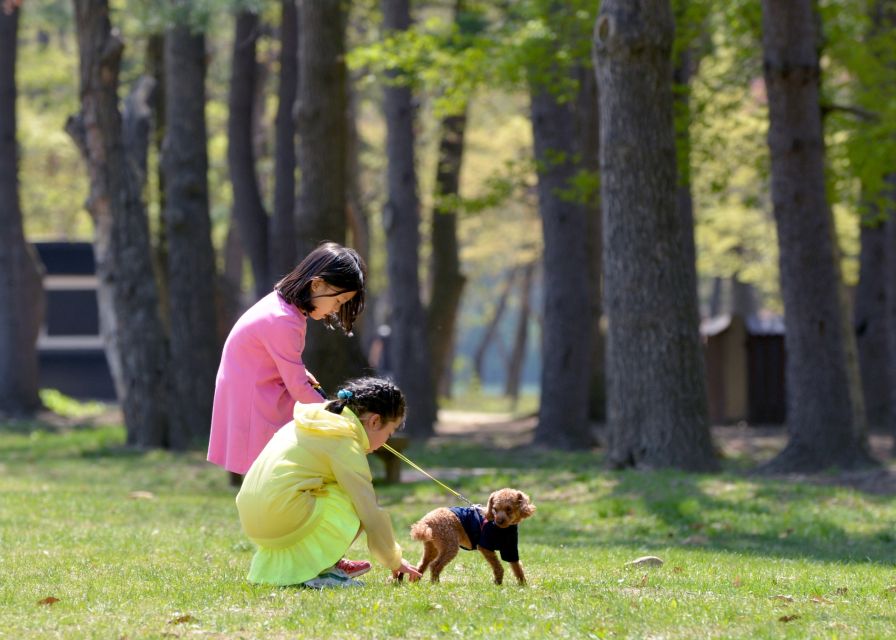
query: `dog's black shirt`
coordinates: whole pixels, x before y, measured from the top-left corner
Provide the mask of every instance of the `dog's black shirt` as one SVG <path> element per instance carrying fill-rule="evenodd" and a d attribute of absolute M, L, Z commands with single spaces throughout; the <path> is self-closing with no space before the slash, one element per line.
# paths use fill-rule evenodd
<path fill-rule="evenodd" d="M 451 511 L 458 517 L 472 545 L 471 550 L 475 550 L 478 546 L 488 550 L 500 552 L 501 559 L 507 562 L 519 562 L 518 545 L 518 525 L 511 525 L 505 528 L 500 528 L 492 522 L 485 520 L 478 508 L 474 507 L 450 507 Z"/>

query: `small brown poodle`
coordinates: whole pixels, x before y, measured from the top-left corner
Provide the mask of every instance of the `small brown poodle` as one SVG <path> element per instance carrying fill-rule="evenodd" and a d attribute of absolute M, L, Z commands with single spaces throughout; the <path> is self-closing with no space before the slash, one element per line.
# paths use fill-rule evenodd
<path fill-rule="evenodd" d="M 536 510 L 528 495 L 515 489 L 505 488 L 492 493 L 486 506 L 439 508 L 430 512 L 411 527 L 411 537 L 424 543 L 423 557 L 417 569 L 422 575 L 429 567 L 432 582 L 438 582 L 440 573 L 457 555 L 459 547 L 469 550 L 478 549 L 493 569 L 495 584 L 503 584 L 504 569 L 495 552 L 500 551 L 501 559 L 509 563 L 520 584 L 525 584 L 525 577 L 518 553 L 518 525 L 522 520 L 531 516 Z"/>

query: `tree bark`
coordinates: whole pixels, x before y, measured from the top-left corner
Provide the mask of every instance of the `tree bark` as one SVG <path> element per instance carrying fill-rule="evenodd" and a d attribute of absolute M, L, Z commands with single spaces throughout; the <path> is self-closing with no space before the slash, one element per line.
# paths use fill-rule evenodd
<path fill-rule="evenodd" d="M 207 178 L 208 168 L 205 114 L 205 37 L 185 25 L 176 25 L 167 30 L 165 47 L 166 77 L 168 81 L 166 110 L 168 119 L 163 158 L 166 188 L 165 216 L 168 234 L 168 275 L 170 295 L 170 370 L 168 374 L 172 387 L 170 407 L 171 432 L 170 439 L 172 448 L 181 449 L 207 442 L 219 353 L 217 344 L 214 291 L 215 281 L 215 257 L 211 241 Z"/>
<path fill-rule="evenodd" d="M 779 241 L 781 286 L 786 318 L 788 417 L 788 445 L 766 468 L 773 471 L 815 471 L 834 466 L 851 468 L 868 462 L 861 407 L 861 393 L 852 382 L 848 362 L 853 335 L 845 313 L 845 299 L 831 211 L 826 199 L 824 169 L 824 144 L 819 101 L 820 69 L 818 57 L 818 36 L 812 0 L 796 0 L 786 3 L 762 0 L 764 73 L 768 97 L 770 122 L 768 137 L 771 159 L 771 189 Z"/>
<path fill-rule="evenodd" d="M 297 263 L 294 215 L 296 198 L 296 127 L 294 114 L 298 77 L 298 20 L 295 0 L 281 0 L 278 106 L 275 123 L 275 171 L 274 208 L 270 223 L 269 247 L 270 255 L 270 275 L 276 280 L 287 274 Z"/>
<path fill-rule="evenodd" d="M 161 161 L 165 135 L 166 115 L 165 111 L 166 93 L 164 50 L 165 46 L 165 33 L 153 33 L 148 37 L 146 49 L 146 74 L 156 82 L 151 104 L 152 130 L 151 146 L 155 153 L 156 161 L 154 167 L 157 181 L 155 193 L 146 193 L 146 202 L 156 201 L 160 213 L 165 211 L 165 179 Z M 164 213 L 158 216 L 156 236 L 150 238 L 154 271 L 158 289 L 160 315 L 166 328 L 170 315 L 169 304 L 167 264 L 167 234 Z"/>
<path fill-rule="evenodd" d="M 387 178 L 387 201 L 383 215 L 386 240 L 391 312 L 391 339 L 389 343 L 396 381 L 405 393 L 408 403 L 407 432 L 413 438 L 425 438 L 431 436 L 436 415 L 435 390 L 432 380 L 431 363 L 426 333 L 426 316 L 421 302 L 419 276 L 420 219 L 415 160 L 414 107 L 410 88 L 403 86 L 385 86 L 384 91 L 384 108 L 387 128 L 386 147 L 388 161 Z M 382 0 L 384 33 L 407 31 L 411 22 L 409 0 Z"/>
<path fill-rule="evenodd" d="M 676 153 L 671 84 L 671 53 L 674 25 L 668 0 L 604 0 L 595 27 L 595 50 L 600 91 L 601 181 L 604 239 L 604 301 L 608 324 L 607 351 L 609 464 L 614 467 L 671 467 L 703 471 L 717 467 L 708 427 L 703 358 L 699 341 L 694 266 L 681 240 L 691 232 L 676 205 L 677 183 Z"/>
<path fill-rule="evenodd" d="M 0 415 L 27 416 L 40 407 L 37 337 L 44 318 L 45 301 L 41 278 L 42 267 L 33 249 L 25 238 L 19 197 L 16 99 L 17 95 L 16 74 L 16 63 L 19 8 L 13 5 L 8 13 L 0 7 Z"/>
<path fill-rule="evenodd" d="M 233 213 L 240 235 L 241 243 L 249 259 L 253 274 L 255 299 L 259 299 L 271 291 L 272 284 L 269 268 L 268 235 L 268 215 L 262 202 L 255 168 L 256 160 L 253 136 L 253 110 L 255 103 L 257 76 L 256 44 L 259 36 L 260 17 L 255 13 L 245 10 L 236 13 L 229 95 L 228 138 L 228 161 L 233 192 Z"/>
<path fill-rule="evenodd" d="M 577 170 L 578 135 L 575 110 L 571 101 L 562 101 L 550 91 L 547 79 L 530 79 L 532 129 L 538 181 L 537 189 L 544 241 L 543 276 L 544 281 L 541 389 L 539 420 L 535 435 L 536 443 L 571 449 L 588 445 L 590 440 L 588 417 L 590 374 L 590 308 L 588 292 L 590 288 L 587 247 L 587 231 L 589 224 L 585 205 L 563 196 L 563 190 L 570 190 Z M 551 68 L 551 80 L 557 81 L 559 74 Z"/>
<path fill-rule="evenodd" d="M 148 224 L 134 167 L 124 147 L 122 119 L 118 109 L 118 89 L 122 44 L 111 28 L 108 3 L 104 0 L 74 0 L 79 49 L 81 113 L 69 119 L 66 128 L 84 155 L 90 180 L 90 192 L 87 205 L 95 227 L 94 251 L 97 271 L 101 327 L 108 359 L 115 375 L 117 392 L 124 415 L 128 445 L 146 447 L 167 445 L 165 376 L 168 368 L 165 356 L 165 339 L 158 313 L 158 296 L 152 273 Z"/>
<path fill-rule="evenodd" d="M 299 137 L 297 152 L 301 178 L 296 205 L 297 256 L 301 259 L 323 240 L 345 243 L 347 231 L 347 150 L 346 113 L 347 107 L 345 53 L 345 6 L 340 0 L 298 0 L 298 69 L 297 126 Z M 356 376 L 368 366 L 357 337 L 346 340 L 345 336 L 326 330 L 320 322 L 309 322 L 303 361 L 326 389 L 333 389 L 347 378 Z"/>

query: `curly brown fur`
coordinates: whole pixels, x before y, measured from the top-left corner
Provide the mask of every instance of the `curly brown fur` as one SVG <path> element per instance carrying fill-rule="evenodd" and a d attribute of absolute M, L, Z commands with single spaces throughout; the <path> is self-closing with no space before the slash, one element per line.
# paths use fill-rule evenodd
<path fill-rule="evenodd" d="M 411 537 L 424 543 L 423 556 L 417 569 L 422 574 L 429 568 L 432 582 L 438 582 L 441 572 L 456 556 L 460 547 L 471 548 L 472 544 L 457 516 L 449 508 L 439 508 L 428 513 L 411 527 Z M 518 524 L 524 519 L 530 517 L 536 510 L 528 495 L 515 489 L 506 488 L 493 492 L 490 496 L 486 507 L 477 506 L 484 517 L 501 528 Z M 503 581 L 504 569 L 497 555 L 492 551 L 478 547 L 480 552 L 492 568 L 495 583 L 500 585 Z M 511 568 L 519 583 L 524 585 L 526 581 L 522 566 L 519 562 L 510 562 Z"/>

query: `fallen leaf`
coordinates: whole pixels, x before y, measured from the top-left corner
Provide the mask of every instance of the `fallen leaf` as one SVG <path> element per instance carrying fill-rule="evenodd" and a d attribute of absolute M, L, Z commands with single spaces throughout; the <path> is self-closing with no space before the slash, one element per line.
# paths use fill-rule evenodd
<path fill-rule="evenodd" d="M 38 601 L 37 604 L 40 605 L 51 605 L 57 602 L 59 602 L 59 599 L 51 596 Z"/>
<path fill-rule="evenodd" d="M 625 566 L 639 567 L 648 566 L 662 566 L 664 563 L 664 561 L 658 557 L 654 556 L 644 556 L 636 559 L 625 564 Z"/>
<path fill-rule="evenodd" d="M 192 622 L 197 622 L 196 618 L 189 614 L 185 614 L 175 618 L 168 623 L 174 625 L 187 623 Z"/>
<path fill-rule="evenodd" d="M 151 492 L 147 491 L 133 491 L 128 494 L 129 499 L 144 500 L 150 500 L 155 499 L 155 495 Z"/>
<path fill-rule="evenodd" d="M 887 587 L 886 587 L 885 591 L 890 592 L 896 592 L 896 585 L 891 585 Z"/>
<path fill-rule="evenodd" d="M 837 588 L 835 593 L 838 595 L 845 595 L 849 592 L 847 587 L 840 587 L 838 588 Z"/>
<path fill-rule="evenodd" d="M 647 586 L 648 582 L 648 574 L 644 573 L 641 578 L 640 582 L 640 586 L 643 587 Z"/>
<path fill-rule="evenodd" d="M 792 614 L 794 615 L 789 615 L 781 616 L 779 619 L 780 622 L 789 622 L 796 619 L 797 619 L 801 617 L 797 614 Z"/>
<path fill-rule="evenodd" d="M 740 576 L 735 576 L 732 583 L 735 588 L 740 588 L 742 584 L 742 582 Z"/>
<path fill-rule="evenodd" d="M 683 573 L 684 569 L 680 566 L 676 566 L 672 569 L 674 573 L 679 574 Z"/>
<path fill-rule="evenodd" d="M 782 601 L 787 602 L 794 602 L 794 598 L 792 596 L 783 594 L 771 596 L 769 599 Z"/>
<path fill-rule="evenodd" d="M 815 603 L 818 604 L 833 604 L 833 602 L 821 596 L 813 596 L 810 600 Z"/>
<path fill-rule="evenodd" d="M 691 545 L 704 545 L 709 543 L 709 539 L 707 536 L 698 534 L 696 535 L 690 536 L 682 540 L 682 544 Z"/>

